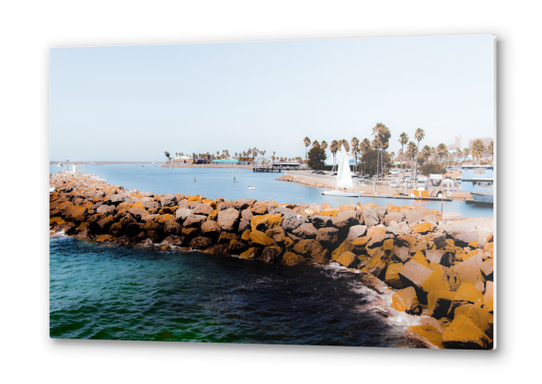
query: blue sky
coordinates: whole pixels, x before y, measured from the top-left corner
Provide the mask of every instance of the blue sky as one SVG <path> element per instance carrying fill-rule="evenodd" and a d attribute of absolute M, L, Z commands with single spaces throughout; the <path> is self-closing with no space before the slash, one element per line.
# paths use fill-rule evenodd
<path fill-rule="evenodd" d="M 426 136 L 421 145 L 452 144 L 456 135 L 461 135 L 463 148 L 474 137 L 494 137 L 494 38 L 490 35 L 416 37 L 198 44 L 66 48 L 55 48 L 50 50 L 50 160 L 95 161 L 145 161 L 164 160 L 164 151 L 192 153 L 221 151 L 227 149 L 233 154 L 253 147 L 285 157 L 304 156 L 303 137 L 321 141 L 371 137 L 371 130 L 378 121 L 389 127 L 392 133 L 390 151 L 400 150 L 399 133 L 406 132 L 412 140 L 417 127 L 424 129 Z"/>

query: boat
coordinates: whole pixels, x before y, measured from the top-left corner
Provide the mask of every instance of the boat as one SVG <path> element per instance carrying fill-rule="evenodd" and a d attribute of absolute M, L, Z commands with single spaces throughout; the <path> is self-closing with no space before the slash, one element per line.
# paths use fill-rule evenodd
<path fill-rule="evenodd" d="M 470 192 L 471 195 L 475 203 L 480 203 L 493 204 L 493 193 L 491 192 Z"/>
<path fill-rule="evenodd" d="M 493 204 L 494 184 L 494 169 L 493 165 L 463 165 L 461 168 L 461 191 L 469 192 L 472 196 L 472 200 L 464 200 L 467 202 L 481 203 L 488 204 Z"/>
<path fill-rule="evenodd" d="M 338 154 L 338 169 L 336 177 L 336 189 L 333 191 L 323 191 L 322 195 L 330 196 L 353 197 L 359 197 L 359 192 L 354 192 L 346 191 L 346 189 L 353 189 L 352 177 L 350 169 L 349 163 L 346 152 L 342 144 Z M 345 188 L 344 192 L 338 188 Z"/>
<path fill-rule="evenodd" d="M 251 190 L 255 190 L 255 187 L 253 186 L 249 186 L 248 189 Z"/>

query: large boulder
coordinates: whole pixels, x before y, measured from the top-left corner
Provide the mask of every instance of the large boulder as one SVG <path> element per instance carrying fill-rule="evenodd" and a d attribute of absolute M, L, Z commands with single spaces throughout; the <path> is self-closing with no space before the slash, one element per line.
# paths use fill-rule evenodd
<path fill-rule="evenodd" d="M 272 228 L 279 227 L 282 225 L 283 219 L 282 215 L 279 213 L 275 214 L 259 215 L 253 217 L 251 221 L 251 229 L 253 230 L 266 231 Z"/>
<path fill-rule="evenodd" d="M 357 239 L 362 236 L 364 236 L 367 230 L 367 226 L 365 225 L 355 225 L 351 227 L 350 226 L 348 234 L 346 239 L 352 241 L 356 240 Z"/>
<path fill-rule="evenodd" d="M 283 258 L 283 264 L 290 266 L 296 265 L 302 263 L 306 261 L 306 259 L 302 256 L 292 252 L 288 251 L 284 253 Z"/>
<path fill-rule="evenodd" d="M 160 199 L 160 203 L 162 207 L 171 207 L 177 205 L 177 199 L 175 195 L 171 194 L 167 194 Z"/>
<path fill-rule="evenodd" d="M 442 341 L 445 348 L 451 349 L 455 348 L 460 349 L 489 349 L 492 343 L 490 338 L 479 328 L 476 325 L 471 319 L 464 315 L 460 315 L 455 318 L 442 335 Z"/>
<path fill-rule="evenodd" d="M 252 206 L 256 201 L 255 199 L 251 199 L 241 198 L 233 203 L 233 206 L 236 210 L 241 211 L 248 208 L 251 208 Z"/>
<path fill-rule="evenodd" d="M 414 260 L 411 260 L 405 263 L 398 273 L 403 283 L 403 286 L 407 287 L 412 286 L 416 288 L 418 293 L 422 291 L 422 284 L 433 272 L 432 270 L 420 264 Z"/>
<path fill-rule="evenodd" d="M 217 222 L 221 229 L 225 231 L 234 231 L 236 225 L 239 218 L 240 214 L 238 210 L 234 208 L 227 208 L 227 209 L 219 211 L 217 219 Z"/>
<path fill-rule="evenodd" d="M 365 225 L 369 227 L 376 225 L 378 225 L 380 222 L 378 215 L 375 210 L 370 207 L 365 207 L 363 210 L 363 217 Z"/>
<path fill-rule="evenodd" d="M 328 228 L 322 228 L 318 229 L 316 237 L 316 240 L 322 244 L 327 247 L 335 245 L 338 242 L 339 238 L 339 230 L 335 228 L 331 227 L 326 227 Z"/>
<path fill-rule="evenodd" d="M 101 205 L 96 209 L 96 213 L 106 216 L 114 215 L 116 211 L 116 209 L 114 206 L 106 205 Z M 144 211 L 147 213 L 149 212 Z"/>
<path fill-rule="evenodd" d="M 292 213 L 288 213 L 283 216 L 282 226 L 285 231 L 288 232 L 292 232 L 304 223 L 308 222 L 308 220 L 306 216 L 299 214 Z"/>
<path fill-rule="evenodd" d="M 207 220 L 207 217 L 203 215 L 198 215 L 190 214 L 186 219 L 183 224 L 184 227 L 189 228 L 195 228 L 200 227 L 201 224 Z"/>
<path fill-rule="evenodd" d="M 311 222 L 314 227 L 320 229 L 318 228 L 328 227 L 332 225 L 332 217 L 328 216 L 325 216 L 315 215 L 311 217 Z"/>
<path fill-rule="evenodd" d="M 292 233 L 298 237 L 302 239 L 312 239 L 316 238 L 318 231 L 312 224 L 308 223 L 304 223 L 293 231 Z"/>
<path fill-rule="evenodd" d="M 193 213 L 197 215 L 208 215 L 212 213 L 213 212 L 213 208 L 209 205 L 204 203 L 200 203 L 193 209 Z"/>
<path fill-rule="evenodd" d="M 304 240 L 301 240 L 293 246 L 293 252 L 303 256 L 306 258 L 310 258 L 314 262 L 322 264 L 328 262 L 328 251 L 322 247 L 320 243 L 313 239 L 308 239 Z"/>
<path fill-rule="evenodd" d="M 338 212 L 336 216 L 332 218 L 332 225 L 339 229 L 347 229 L 352 226 L 359 224 L 356 214 L 356 210 L 349 210 L 345 211 Z"/>

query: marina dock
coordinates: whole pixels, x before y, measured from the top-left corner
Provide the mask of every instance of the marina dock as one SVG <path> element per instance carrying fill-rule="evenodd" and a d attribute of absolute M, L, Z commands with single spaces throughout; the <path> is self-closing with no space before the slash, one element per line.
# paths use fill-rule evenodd
<path fill-rule="evenodd" d="M 277 167 L 266 167 L 260 166 L 262 167 L 253 167 L 253 172 L 276 172 L 280 173 L 281 172 L 281 168 Z"/>

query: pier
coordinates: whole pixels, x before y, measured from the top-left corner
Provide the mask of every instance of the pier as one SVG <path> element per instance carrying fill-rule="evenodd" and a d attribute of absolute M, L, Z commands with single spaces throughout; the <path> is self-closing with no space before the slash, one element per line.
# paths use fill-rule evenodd
<path fill-rule="evenodd" d="M 258 167 L 253 167 L 253 172 L 276 172 L 280 173 L 281 172 L 281 168 L 277 167 L 268 167 L 260 166 Z"/>

